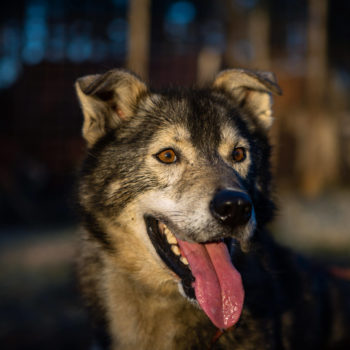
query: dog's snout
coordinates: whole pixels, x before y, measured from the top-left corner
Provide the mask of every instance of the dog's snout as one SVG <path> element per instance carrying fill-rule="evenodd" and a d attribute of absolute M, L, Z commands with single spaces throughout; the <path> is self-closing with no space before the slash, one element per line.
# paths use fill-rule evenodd
<path fill-rule="evenodd" d="M 246 194 L 242 192 L 225 189 L 217 192 L 214 197 L 210 204 L 210 210 L 213 216 L 222 223 L 229 226 L 234 227 L 246 224 L 250 218 L 252 213 L 252 204 L 249 198 Z"/>

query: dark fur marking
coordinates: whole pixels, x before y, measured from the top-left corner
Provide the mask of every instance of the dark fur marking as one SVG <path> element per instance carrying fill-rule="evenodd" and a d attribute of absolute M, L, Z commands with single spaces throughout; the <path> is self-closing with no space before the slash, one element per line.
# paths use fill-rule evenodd
<path fill-rule="evenodd" d="M 107 234 L 106 233 L 100 226 L 98 223 L 97 219 L 91 214 L 83 210 L 82 209 L 83 214 L 82 214 L 84 226 L 88 231 L 95 239 L 101 243 L 105 250 L 111 253 L 115 253 L 115 250 L 109 239 Z"/>

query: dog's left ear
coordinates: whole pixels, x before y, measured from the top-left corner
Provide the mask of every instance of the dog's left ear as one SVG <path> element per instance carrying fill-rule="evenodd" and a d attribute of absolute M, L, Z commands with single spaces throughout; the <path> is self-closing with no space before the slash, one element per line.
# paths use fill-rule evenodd
<path fill-rule="evenodd" d="M 82 109 L 84 117 L 83 131 L 83 135 L 86 140 L 89 147 L 96 143 L 96 141 L 123 121 L 131 118 L 140 99 L 148 90 L 145 84 L 134 74 L 126 70 L 118 69 L 114 69 L 100 75 L 90 75 L 78 79 L 75 85 L 77 93 Z"/>
<path fill-rule="evenodd" d="M 237 106 L 246 110 L 255 118 L 257 123 L 265 130 L 269 129 L 273 122 L 272 111 L 272 94 L 281 95 L 282 91 L 278 85 L 274 73 L 253 71 L 242 69 L 230 69 L 221 72 L 217 75 L 214 81 L 213 86 L 218 89 L 223 90 L 231 95 Z"/>

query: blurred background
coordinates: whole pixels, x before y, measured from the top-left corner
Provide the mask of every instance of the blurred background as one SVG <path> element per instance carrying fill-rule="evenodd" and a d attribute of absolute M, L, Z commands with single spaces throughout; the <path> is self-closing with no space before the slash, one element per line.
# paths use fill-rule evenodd
<path fill-rule="evenodd" d="M 0 268 L 0 343 L 2 349 L 87 349 L 91 343 L 90 328 L 77 291 L 74 274 L 75 243 L 79 232 L 72 193 L 76 173 L 84 153 L 84 143 L 81 137 L 82 117 L 73 87 L 74 82 L 79 76 L 103 72 L 114 67 L 126 67 L 133 70 L 155 87 L 162 87 L 169 82 L 189 86 L 194 82 L 204 85 L 222 68 L 239 67 L 274 71 L 285 94 L 275 100 L 275 122 L 271 134 L 275 146 L 273 158 L 277 198 L 280 209 L 271 229 L 278 240 L 305 254 L 331 264 L 350 264 L 350 96 L 350 2 L 346 0 L 216 0 L 177 0 L 70 0 L 15 0 L 3 4 L 0 14 Z"/>

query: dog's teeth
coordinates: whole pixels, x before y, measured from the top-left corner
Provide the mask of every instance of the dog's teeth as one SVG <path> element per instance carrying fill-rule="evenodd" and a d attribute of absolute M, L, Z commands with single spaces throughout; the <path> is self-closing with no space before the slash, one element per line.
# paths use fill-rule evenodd
<path fill-rule="evenodd" d="M 169 233 L 166 233 L 167 242 L 170 244 L 177 244 L 177 241 L 174 235 L 169 231 Z"/>
<path fill-rule="evenodd" d="M 163 232 L 166 236 L 167 242 L 170 244 L 177 244 L 177 242 L 176 238 L 169 229 L 165 226 L 163 230 Z"/>
<path fill-rule="evenodd" d="M 180 251 L 178 246 L 176 245 L 171 245 L 171 249 L 174 254 L 176 255 L 180 255 Z"/>
<path fill-rule="evenodd" d="M 183 264 L 188 265 L 189 264 L 187 259 L 185 257 L 181 256 L 180 259 L 180 260 Z"/>

